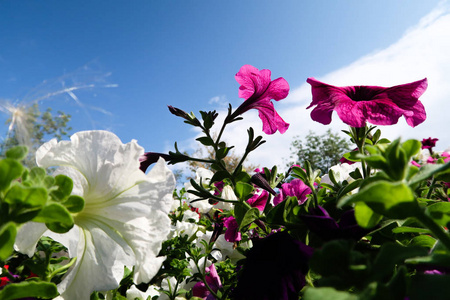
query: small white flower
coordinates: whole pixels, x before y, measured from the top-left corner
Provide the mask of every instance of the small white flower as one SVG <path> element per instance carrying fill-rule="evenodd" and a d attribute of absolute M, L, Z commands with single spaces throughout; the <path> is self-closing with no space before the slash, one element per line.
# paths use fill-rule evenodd
<path fill-rule="evenodd" d="M 160 294 L 159 289 L 157 286 L 153 285 L 149 286 L 146 292 L 143 292 L 138 289 L 137 289 L 135 285 L 133 285 L 126 291 L 126 296 L 128 300 L 135 300 L 136 298 L 140 300 L 147 300 L 149 296 L 151 300 L 154 296 L 159 296 Z"/>
<path fill-rule="evenodd" d="M 228 185 L 225 185 L 223 189 L 220 197 L 226 200 L 233 200 L 238 201 L 238 199 L 235 194 L 232 187 Z M 214 206 L 218 209 L 226 210 L 230 210 L 234 208 L 234 207 L 233 203 L 227 202 L 222 202 L 220 201 Z"/>
<path fill-rule="evenodd" d="M 177 221 L 176 224 L 175 228 L 175 232 L 177 236 L 182 236 L 186 235 L 189 237 L 195 235 L 198 229 L 198 225 L 197 224 L 183 221 Z"/>
<path fill-rule="evenodd" d="M 355 180 L 350 176 L 350 173 L 356 170 L 357 168 L 361 169 L 361 165 L 360 161 L 355 163 L 350 165 L 351 164 L 339 164 L 331 167 L 330 169 L 334 172 L 334 176 L 337 182 L 341 184 L 344 180 L 349 183 Z M 329 177 L 328 173 L 322 177 L 321 182 L 333 185 L 333 184 L 329 178 Z"/>
<path fill-rule="evenodd" d="M 199 222 L 200 218 L 199 214 L 196 212 L 188 210 L 185 210 L 183 214 L 183 221 L 194 220 L 195 222 Z"/>
<path fill-rule="evenodd" d="M 145 151 L 134 140 L 124 145 L 117 136 L 108 131 L 87 131 L 74 134 L 69 142 L 52 140 L 39 148 L 36 154 L 37 164 L 42 167 L 59 166 L 59 172 L 72 178 L 74 185 L 73 194 L 82 196 L 85 200 L 85 208 L 74 216 L 75 226 L 66 234 L 57 234 L 47 230 L 44 224 L 31 222 L 21 227 L 16 238 L 16 249 L 31 256 L 35 250 L 36 243 L 43 234 L 67 246 L 70 257 L 77 257 L 76 262 L 71 270 L 67 273 L 58 287 L 62 299 L 88 299 L 93 291 L 103 291 L 117 288 L 123 275 L 124 266 L 135 267 L 134 281 L 138 283 L 150 281 L 159 270 L 166 257 L 157 257 L 162 243 L 166 238 L 170 229 L 170 220 L 168 215 L 173 199 L 172 194 L 175 184 L 173 173 L 167 168 L 164 160 L 160 159 L 146 176 L 139 168 L 139 158 Z"/>

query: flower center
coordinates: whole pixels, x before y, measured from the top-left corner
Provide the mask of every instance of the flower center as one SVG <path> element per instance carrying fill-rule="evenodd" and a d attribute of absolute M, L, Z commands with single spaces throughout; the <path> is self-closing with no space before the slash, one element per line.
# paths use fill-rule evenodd
<path fill-rule="evenodd" d="M 354 101 L 369 101 L 373 99 L 374 95 L 373 90 L 369 89 L 365 86 L 355 86 L 353 87 L 347 91 L 347 95 Z"/>

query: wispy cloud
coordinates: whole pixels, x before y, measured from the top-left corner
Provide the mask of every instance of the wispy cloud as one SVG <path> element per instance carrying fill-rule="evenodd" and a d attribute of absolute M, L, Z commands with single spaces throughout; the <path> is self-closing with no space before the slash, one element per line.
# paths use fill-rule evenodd
<path fill-rule="evenodd" d="M 225 95 L 221 95 L 219 96 L 215 96 L 211 98 L 208 102 L 209 104 L 221 107 L 224 106 L 228 105 L 228 101 Z"/>
<path fill-rule="evenodd" d="M 444 149 L 450 146 L 450 136 L 447 132 L 448 120 L 448 114 L 450 107 L 450 8 L 448 1 L 444 1 L 434 10 L 419 21 L 417 25 L 407 30 L 401 39 L 388 47 L 365 56 L 344 67 L 317 79 L 330 84 L 339 86 L 354 85 L 369 85 L 390 86 L 415 81 L 427 77 L 429 84 L 428 89 L 421 98 L 427 112 L 427 121 L 414 128 L 409 127 L 402 117 L 397 124 L 392 126 L 378 126 L 382 131 L 384 137 L 394 139 L 401 136 L 403 139 L 412 138 L 420 139 L 430 137 L 439 137 L 438 148 Z M 334 132 L 347 128 L 334 112 L 332 124 L 326 126 L 313 121 L 310 117 L 310 110 L 305 110 L 311 101 L 311 90 L 309 85 L 305 83 L 301 86 L 292 88 L 288 98 L 274 104 L 277 110 L 284 120 L 291 124 L 289 129 L 283 136 L 278 133 L 267 137 L 261 130 L 262 126 L 256 112 L 249 112 L 245 114 L 244 120 L 231 125 L 224 137 L 240 151 L 244 149 L 247 138 L 243 136 L 244 128 L 253 127 L 256 133 L 264 136 L 267 142 L 249 158 L 252 163 L 270 167 L 276 164 L 283 165 L 283 159 L 287 159 L 290 153 L 289 146 L 295 135 L 303 137 L 310 131 L 322 134 L 330 127 Z"/>

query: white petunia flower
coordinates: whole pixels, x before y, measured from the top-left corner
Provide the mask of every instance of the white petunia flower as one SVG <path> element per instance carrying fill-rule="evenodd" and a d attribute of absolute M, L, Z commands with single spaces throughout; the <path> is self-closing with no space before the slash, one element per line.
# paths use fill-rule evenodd
<path fill-rule="evenodd" d="M 128 300 L 133 300 L 137 299 L 142 300 L 152 299 L 155 296 L 159 296 L 160 294 L 159 289 L 157 286 L 153 285 L 149 286 L 146 292 L 143 292 L 138 289 L 135 285 L 133 285 L 126 291 L 126 296 Z"/>
<path fill-rule="evenodd" d="M 198 230 L 199 226 L 197 224 L 183 221 L 178 221 L 176 222 L 175 231 L 175 235 L 178 236 L 182 236 L 186 235 L 190 238 L 191 236 L 195 235 Z"/>
<path fill-rule="evenodd" d="M 74 134 L 69 142 L 52 140 L 39 148 L 36 154 L 37 164 L 42 167 L 59 166 L 58 173 L 64 174 L 72 178 L 74 183 L 73 193 L 85 198 L 85 208 L 74 216 L 75 226 L 66 234 L 57 234 L 48 230 L 44 224 L 31 222 L 21 227 L 16 238 L 16 249 L 31 256 L 35 252 L 36 243 L 42 235 L 48 236 L 66 246 L 71 257 L 77 257 L 76 262 L 71 270 L 67 273 L 58 287 L 61 299 L 88 299 L 93 291 L 103 291 L 117 288 L 123 275 L 124 265 L 135 268 L 134 281 L 138 283 L 150 281 L 159 270 L 166 257 L 157 257 L 162 243 L 166 238 L 170 229 L 170 221 L 168 214 L 173 201 L 172 194 L 175 184 L 173 173 L 168 169 L 163 159 L 159 160 L 146 176 L 139 168 L 139 157 L 145 152 L 134 140 L 124 145 L 117 136 L 108 131 L 87 131 Z"/>
<path fill-rule="evenodd" d="M 350 183 L 351 182 L 355 180 L 350 176 L 350 173 L 354 171 L 358 168 L 361 170 L 361 165 L 360 161 L 355 163 L 350 165 L 351 164 L 339 164 L 331 167 L 330 169 L 334 172 L 334 176 L 337 182 L 341 183 L 345 180 Z M 333 184 L 330 179 L 328 174 L 326 174 L 322 177 L 321 181 L 322 183 L 326 183 L 331 185 Z"/>
<path fill-rule="evenodd" d="M 184 212 L 182 221 L 194 220 L 195 222 L 199 222 L 200 218 L 199 214 L 196 212 L 188 210 L 187 210 L 185 211 Z"/>
<path fill-rule="evenodd" d="M 226 200 L 233 200 L 238 201 L 238 199 L 235 194 L 232 187 L 228 185 L 226 185 L 223 189 L 220 197 Z M 219 203 L 217 203 L 215 207 L 218 209 L 226 210 L 230 210 L 234 208 L 234 204 L 230 202 L 223 202 L 219 201 Z"/>

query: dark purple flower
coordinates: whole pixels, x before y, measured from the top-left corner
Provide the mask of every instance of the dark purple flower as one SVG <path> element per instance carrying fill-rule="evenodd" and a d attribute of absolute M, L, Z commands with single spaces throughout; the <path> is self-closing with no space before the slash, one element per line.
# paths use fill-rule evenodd
<path fill-rule="evenodd" d="M 205 277 L 205 279 L 210 289 L 216 292 L 222 287 L 221 281 L 219 277 L 215 268 L 214 264 L 213 264 L 205 269 L 206 273 L 208 273 Z M 196 283 L 192 290 L 193 292 L 193 296 L 208 300 L 212 300 L 216 299 L 211 293 L 205 285 L 204 282 L 199 282 L 197 283 Z"/>
<path fill-rule="evenodd" d="M 238 283 L 234 291 L 234 299 L 240 300 L 245 299 L 271 300 L 274 299 L 298 299 L 298 295 L 300 291 L 306 283 L 305 276 L 309 269 L 308 262 L 313 253 L 313 248 L 310 247 L 295 239 L 285 231 L 274 233 L 263 239 L 254 241 L 254 245 L 249 251 L 241 272 L 238 275 Z"/>
<path fill-rule="evenodd" d="M 323 207 L 319 206 L 318 207 L 309 209 L 310 215 L 301 215 L 300 217 L 304 222 L 310 231 L 311 231 L 326 241 L 336 239 L 351 239 L 358 240 L 368 233 L 369 231 L 360 227 L 357 223 L 354 214 L 354 210 L 345 211 L 341 216 L 339 223 L 334 220 Z"/>
<path fill-rule="evenodd" d="M 299 202 L 299 204 L 303 204 L 306 200 L 307 198 L 306 196 L 312 192 L 310 188 L 300 179 L 295 178 L 291 182 L 282 184 L 282 187 L 279 194 L 278 195 L 274 197 L 273 202 L 275 206 L 284 201 L 286 197 L 290 196 L 292 197 L 296 197 Z"/>
<path fill-rule="evenodd" d="M 312 101 L 308 108 L 315 106 L 311 113 L 311 118 L 316 121 L 326 125 L 330 123 L 333 110 L 335 110 L 342 121 L 347 124 L 353 127 L 364 127 L 367 122 L 376 125 L 389 125 L 396 124 L 401 116 L 404 116 L 408 125 L 414 127 L 423 122 L 426 118 L 426 112 L 419 98 L 425 91 L 427 87 L 427 79 L 387 88 L 376 86 L 352 86 L 338 87 L 326 84 L 319 81 L 314 78 L 308 78 L 307 81 L 312 87 Z"/>
<path fill-rule="evenodd" d="M 257 109 L 259 112 L 259 116 L 263 123 L 263 131 L 267 134 L 274 134 L 277 130 L 281 133 L 284 133 L 290 125 L 281 118 L 275 110 L 271 99 L 278 101 L 286 98 L 289 92 L 289 86 L 286 80 L 281 77 L 271 81 L 271 71 L 266 69 L 260 71 L 256 68 L 250 65 L 244 65 L 235 76 L 236 81 L 241 85 L 239 88 L 239 97 L 246 99 L 237 109 L 233 114 L 233 116 L 239 115 L 251 109 Z"/>
<path fill-rule="evenodd" d="M 273 195 L 276 195 L 276 193 L 272 188 L 266 178 L 264 172 L 256 172 L 251 178 L 251 183 L 269 192 Z"/>

